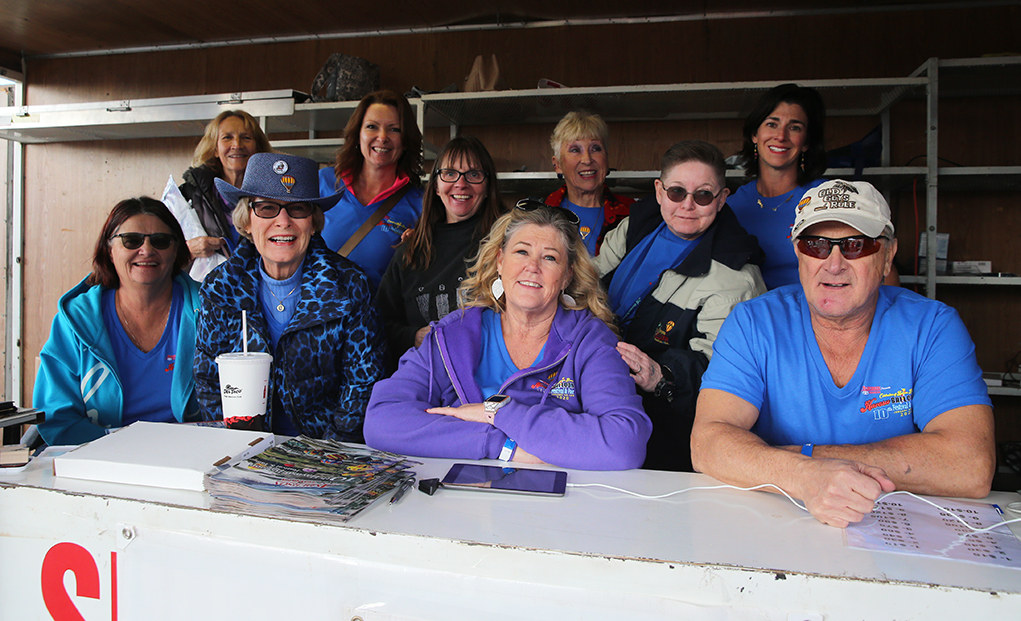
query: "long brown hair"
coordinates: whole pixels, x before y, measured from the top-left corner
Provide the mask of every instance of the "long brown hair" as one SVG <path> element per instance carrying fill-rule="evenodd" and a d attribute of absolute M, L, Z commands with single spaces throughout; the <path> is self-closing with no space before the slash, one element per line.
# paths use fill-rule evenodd
<path fill-rule="evenodd" d="M 499 194 L 495 165 L 491 156 L 483 144 L 475 137 L 466 136 L 453 138 L 441 150 L 437 157 L 424 194 L 422 214 L 413 232 L 407 240 L 403 258 L 404 265 L 413 269 L 422 270 L 428 269 L 432 262 L 433 252 L 433 230 L 435 225 L 446 221 L 446 212 L 445 207 L 437 192 L 439 170 L 459 160 L 465 161 L 470 168 L 484 171 L 486 175 L 486 191 L 478 210 L 481 215 L 476 226 L 476 239 L 481 239 L 490 229 L 498 217 L 506 211 Z"/>
<path fill-rule="evenodd" d="M 401 124 L 401 137 L 403 150 L 396 167 L 408 176 L 412 185 L 420 187 L 423 170 L 422 137 L 413 108 L 404 96 L 392 90 L 379 90 L 368 94 L 359 103 L 344 129 L 344 145 L 338 152 L 334 168 L 336 176 L 336 187 L 341 188 L 342 174 L 349 171 L 356 180 L 364 166 L 364 157 L 361 152 L 360 143 L 360 131 L 366 112 L 371 105 L 382 104 L 392 107 L 397 111 Z"/>

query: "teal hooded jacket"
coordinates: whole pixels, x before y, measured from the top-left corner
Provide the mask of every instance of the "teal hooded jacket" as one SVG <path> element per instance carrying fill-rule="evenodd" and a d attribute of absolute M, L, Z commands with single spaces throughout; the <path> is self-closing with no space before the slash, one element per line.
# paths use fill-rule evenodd
<path fill-rule="evenodd" d="M 62 296 L 58 303 L 58 312 L 53 321 L 50 336 L 40 352 L 40 362 L 33 393 L 33 407 L 45 413 L 45 422 L 38 425 L 39 434 L 50 445 L 78 444 L 96 439 L 122 425 L 123 405 L 123 390 L 110 337 L 104 325 L 101 302 L 103 286 L 89 286 L 85 279 Z M 199 307 L 198 284 L 180 272 L 174 279 L 183 289 L 183 303 L 170 401 L 175 420 L 199 420 L 198 406 L 193 397 L 194 389 L 193 369 L 196 313 Z"/>

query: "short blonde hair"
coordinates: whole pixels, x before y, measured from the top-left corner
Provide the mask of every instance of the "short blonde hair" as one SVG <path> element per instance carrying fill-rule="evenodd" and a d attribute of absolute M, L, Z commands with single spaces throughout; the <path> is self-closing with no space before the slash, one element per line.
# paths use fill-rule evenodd
<path fill-rule="evenodd" d="M 272 152 L 271 143 L 253 116 L 242 110 L 227 110 L 217 115 L 205 128 L 204 133 L 193 154 L 192 166 L 197 167 L 205 165 L 213 170 L 218 177 L 223 175 L 222 165 L 217 156 L 217 145 L 219 138 L 219 125 L 226 119 L 232 117 L 239 118 L 254 138 L 256 147 L 255 152 Z"/>
<path fill-rule="evenodd" d="M 249 230 L 251 224 L 252 210 L 250 206 L 253 197 L 241 197 L 232 213 L 232 220 L 234 225 L 240 236 L 252 242 L 253 238 Z M 323 229 L 325 225 L 325 218 L 323 210 L 317 203 L 309 202 L 313 207 L 311 216 L 313 224 L 314 233 L 320 233 Z"/>
<path fill-rule="evenodd" d="M 574 304 L 568 305 L 561 302 L 569 310 L 586 309 L 606 324 L 614 333 L 618 333 L 606 294 L 601 285 L 596 267 L 578 231 L 578 225 L 568 220 L 558 208 L 547 207 L 528 211 L 514 209 L 497 219 L 487 237 L 482 240 L 479 251 L 467 273 L 467 277 L 458 290 L 459 305 L 463 308 L 472 307 L 486 307 L 502 313 L 506 308 L 504 298 L 497 299 L 490 288 L 498 276 L 497 258 L 509 239 L 524 226 L 531 224 L 555 229 L 567 251 L 568 264 L 572 277 L 564 291 L 574 299 Z"/>
<path fill-rule="evenodd" d="M 607 125 L 599 115 L 582 110 L 567 113 L 557 124 L 550 138 L 550 144 L 555 157 L 559 160 L 563 145 L 567 142 L 583 139 L 600 139 L 606 148 L 609 134 Z"/>

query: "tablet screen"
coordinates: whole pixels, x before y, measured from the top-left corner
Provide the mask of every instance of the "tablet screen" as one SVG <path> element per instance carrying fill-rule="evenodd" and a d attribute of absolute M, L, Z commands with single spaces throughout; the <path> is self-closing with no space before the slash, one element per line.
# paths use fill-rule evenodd
<path fill-rule="evenodd" d="M 562 471 L 527 469 L 469 464 L 454 464 L 441 483 L 445 486 L 450 487 L 486 491 L 561 496 L 565 494 L 567 473 Z"/>

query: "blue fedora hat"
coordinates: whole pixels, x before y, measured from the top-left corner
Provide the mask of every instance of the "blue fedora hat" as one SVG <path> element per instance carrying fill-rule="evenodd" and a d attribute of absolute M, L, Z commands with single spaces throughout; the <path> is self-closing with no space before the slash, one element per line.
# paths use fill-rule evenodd
<path fill-rule="evenodd" d="M 339 201 L 343 191 L 324 197 L 319 196 L 318 164 L 312 159 L 281 153 L 256 153 L 249 158 L 241 188 L 237 188 L 220 178 L 215 179 L 216 188 L 230 204 L 236 204 L 241 197 L 258 197 L 290 202 L 309 202 L 318 204 L 323 211 L 329 210 Z"/>

